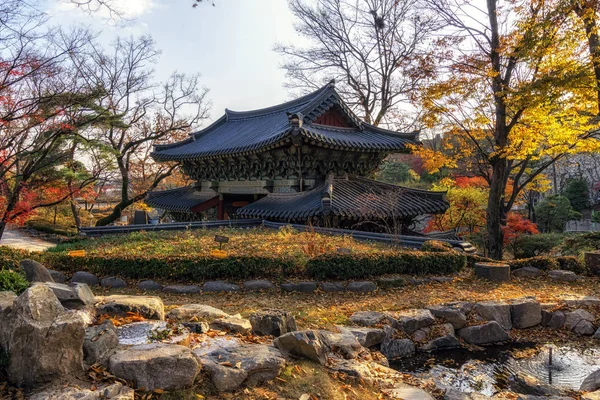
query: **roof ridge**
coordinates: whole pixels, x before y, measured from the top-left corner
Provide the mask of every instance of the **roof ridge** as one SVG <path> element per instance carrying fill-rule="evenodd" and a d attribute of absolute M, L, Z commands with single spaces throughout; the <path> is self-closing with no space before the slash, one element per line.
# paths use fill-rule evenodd
<path fill-rule="evenodd" d="M 226 108 L 225 110 L 225 114 L 228 120 L 240 120 L 259 117 L 283 111 L 295 106 L 298 106 L 305 103 L 310 103 L 313 99 L 318 97 L 329 90 L 333 89 L 336 86 L 332 80 L 325 85 L 318 89 L 312 92 L 298 98 L 276 105 L 255 110 L 239 111 L 230 110 Z"/>
<path fill-rule="evenodd" d="M 153 196 L 165 194 L 167 193 L 181 191 L 185 189 L 196 189 L 195 187 L 190 185 L 191 186 L 184 186 L 170 189 L 154 191 L 151 191 L 146 194 L 149 196 Z"/>

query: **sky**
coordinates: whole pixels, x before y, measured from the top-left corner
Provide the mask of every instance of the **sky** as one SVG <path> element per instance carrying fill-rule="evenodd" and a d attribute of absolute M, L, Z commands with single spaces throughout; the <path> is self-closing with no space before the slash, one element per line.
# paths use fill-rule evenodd
<path fill-rule="evenodd" d="M 90 15 L 58 0 L 43 0 L 52 24 L 64 26 L 83 25 L 100 32 L 99 40 L 107 45 L 118 35 L 127 37 L 151 34 L 162 53 L 159 62 L 155 65 L 156 79 L 165 81 L 172 72 L 202 73 L 201 83 L 211 91 L 208 96 L 212 103 L 211 120 L 219 119 L 225 108 L 242 111 L 270 106 L 290 99 L 290 93 L 283 86 L 286 72 L 280 68 L 283 59 L 272 50 L 276 43 L 303 43 L 293 29 L 293 17 L 285 0 L 215 0 L 215 6 L 201 3 L 197 8 L 192 7 L 193 0 L 118 0 L 119 6 L 130 21 L 126 24 L 120 23 L 116 25 L 108 20 L 105 13 L 100 12 Z"/>

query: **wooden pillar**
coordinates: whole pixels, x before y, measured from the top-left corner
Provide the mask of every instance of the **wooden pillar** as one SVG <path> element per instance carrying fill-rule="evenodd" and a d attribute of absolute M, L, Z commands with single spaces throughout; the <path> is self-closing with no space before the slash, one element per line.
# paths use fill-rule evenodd
<path fill-rule="evenodd" d="M 222 193 L 221 195 L 220 193 L 219 198 L 217 213 L 217 219 L 219 220 L 223 220 L 224 218 L 224 197 Z"/>

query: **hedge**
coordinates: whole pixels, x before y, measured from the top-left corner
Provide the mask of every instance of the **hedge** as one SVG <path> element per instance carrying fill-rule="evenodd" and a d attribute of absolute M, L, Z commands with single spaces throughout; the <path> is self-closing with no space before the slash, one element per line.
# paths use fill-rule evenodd
<path fill-rule="evenodd" d="M 524 267 L 534 267 L 544 271 L 560 269 L 571 271 L 577 274 L 586 274 L 588 271 L 587 267 L 578 258 L 571 256 L 552 257 L 546 256 L 538 256 L 525 259 L 512 260 L 510 263 L 512 271 Z"/>
<path fill-rule="evenodd" d="M 547 254 L 549 254 L 553 248 L 561 243 L 565 237 L 565 234 L 551 233 L 543 233 L 545 234 L 523 235 L 517 239 L 514 246 L 514 255 L 516 259 L 530 258 Z"/>
<path fill-rule="evenodd" d="M 452 245 L 449 244 L 449 243 L 437 240 L 428 240 L 423 243 L 420 249 L 421 251 L 428 252 L 447 252 L 452 250 Z"/>
<path fill-rule="evenodd" d="M 269 278 L 277 280 L 287 277 L 300 277 L 342 279 L 363 278 L 388 274 L 446 274 L 458 272 L 466 265 L 466 257 L 461 253 L 454 251 L 445 253 L 408 251 L 395 251 L 378 254 L 351 254 L 335 253 L 325 254 L 302 260 L 296 258 L 241 256 L 223 258 L 201 257 L 192 255 L 159 257 L 121 256 L 104 257 L 95 255 L 90 255 L 83 257 L 72 257 L 62 253 L 45 253 L 42 261 L 49 267 L 71 273 L 81 270 L 85 270 L 102 276 L 115 275 L 132 279 L 143 279 L 156 278 L 185 281 L 202 281 L 216 279 L 227 279 L 240 280 L 254 278 Z"/>
<path fill-rule="evenodd" d="M 10 291 L 20 295 L 23 292 L 29 287 L 29 283 L 26 279 L 24 275 L 18 272 L 8 269 L 0 270 L 0 291 Z"/>

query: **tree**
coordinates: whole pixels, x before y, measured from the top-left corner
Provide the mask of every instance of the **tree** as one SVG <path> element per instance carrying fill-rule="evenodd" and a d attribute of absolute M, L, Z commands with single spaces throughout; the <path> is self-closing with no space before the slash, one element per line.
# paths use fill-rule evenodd
<path fill-rule="evenodd" d="M 522 215 L 512 212 L 508 214 L 506 225 L 503 227 L 504 241 L 505 247 L 509 247 L 514 254 L 519 245 L 520 238 L 525 235 L 540 234 L 536 224 L 525 218 Z"/>
<path fill-rule="evenodd" d="M 103 111 L 93 106 L 93 100 L 101 94 L 97 87 L 82 88 L 74 77 L 73 65 L 70 61 L 71 56 L 80 52 L 90 43 L 91 35 L 85 30 L 76 30 L 66 33 L 57 29 L 44 29 L 45 16 L 26 2 L 15 0 L 2 3 L 0 11 L 0 238 L 9 222 L 21 222 L 34 210 L 55 205 L 70 197 L 73 193 L 92 183 L 94 178 L 73 180 L 70 189 L 59 183 L 68 172 L 66 147 L 78 134 L 79 130 L 101 122 L 103 118 Z"/>
<path fill-rule="evenodd" d="M 590 205 L 590 196 L 588 182 L 584 179 L 572 179 L 568 181 L 563 193 L 563 194 L 569 201 L 573 209 L 578 212 L 582 212 L 584 210 L 589 209 Z"/>
<path fill-rule="evenodd" d="M 88 86 L 105 88 L 105 93 L 97 102 L 96 107 L 108 110 L 109 116 L 103 126 L 85 131 L 86 140 L 105 150 L 112 156 L 121 188 L 120 200 L 109 215 L 97 221 L 98 226 L 106 225 L 118 219 L 124 209 L 144 199 L 147 193 L 153 190 L 178 167 L 176 163 L 154 163 L 149 156 L 153 143 L 169 142 L 186 138 L 192 128 L 207 117 L 210 104 L 205 100 L 208 90 L 200 86 L 199 75 L 172 74 L 168 81 L 161 84 L 154 83 L 152 66 L 159 54 L 151 37 L 143 36 L 136 39 L 116 39 L 110 53 L 95 45 L 90 52 L 75 59 L 80 77 Z"/>
<path fill-rule="evenodd" d="M 414 2 L 393 0 L 318 0 L 314 6 L 303 0 L 290 0 L 289 5 L 297 21 L 296 31 L 312 44 L 306 47 L 287 45 L 277 45 L 275 50 L 287 58 L 283 66 L 290 79 L 287 86 L 294 89 L 301 88 L 304 92 L 320 86 L 334 77 L 339 92 L 358 115 L 370 124 L 379 125 L 393 109 L 399 113 L 401 104 L 407 105 L 418 83 L 429 74 L 428 44 L 435 21 L 419 7 L 420 0 Z"/>
<path fill-rule="evenodd" d="M 454 230 L 460 232 L 471 234 L 475 233 L 485 226 L 485 206 L 487 195 L 487 189 L 475 185 L 459 187 L 455 182 L 449 179 L 445 179 L 439 184 L 433 186 L 433 190 L 440 191 L 447 191 L 446 197 L 449 204 L 449 208 L 444 214 L 438 215 L 434 215 L 426 227 L 426 231 L 432 231 L 436 230 L 441 231 Z"/>
<path fill-rule="evenodd" d="M 423 120 L 430 127 L 444 132 L 447 139 L 446 153 L 438 156 L 443 160 L 438 164 L 455 167 L 459 164 L 485 178 L 489 185 L 486 213 L 486 230 L 489 256 L 502 259 L 503 227 L 506 223 L 507 216 L 523 191 L 552 164 L 567 154 L 598 149 L 596 112 L 597 104 L 593 70 L 581 46 L 587 39 L 560 1 L 533 2 L 527 1 L 503 2 L 499 0 L 487 0 L 484 9 L 474 2 L 454 0 L 428 0 L 429 5 L 444 21 L 434 78 L 420 89 L 419 100 L 426 111 Z"/>
<path fill-rule="evenodd" d="M 375 174 L 377 179 L 388 183 L 399 184 L 413 179 L 413 175 L 410 168 L 407 164 L 400 162 L 396 162 L 384 161 L 380 167 L 379 171 Z"/>
<path fill-rule="evenodd" d="M 563 232 L 567 221 L 580 218 L 581 214 L 575 211 L 572 207 L 567 197 L 560 195 L 550 195 L 536 206 L 537 223 L 539 228 L 544 232 Z"/>

